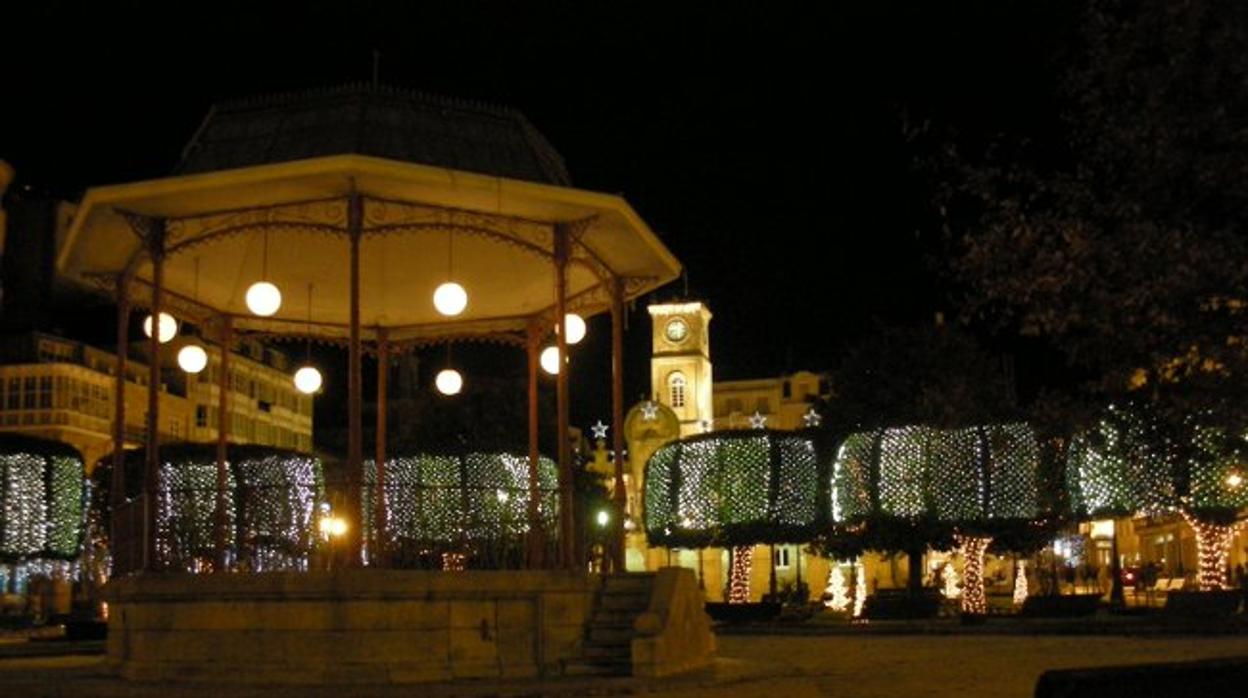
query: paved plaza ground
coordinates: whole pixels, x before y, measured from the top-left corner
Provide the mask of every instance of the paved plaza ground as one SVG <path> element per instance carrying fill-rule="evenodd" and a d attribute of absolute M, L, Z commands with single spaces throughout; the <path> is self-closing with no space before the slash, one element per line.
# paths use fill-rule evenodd
<path fill-rule="evenodd" d="M 1148 637 L 1095 636 L 1010 636 L 972 635 L 840 636 L 721 636 L 720 657 L 714 670 L 665 682 L 612 679 L 495 683 L 472 683 L 436 687 L 422 686 L 308 687 L 130 685 L 106 676 L 99 655 L 0 659 L 0 694 L 19 696 L 136 696 L 167 698 L 171 696 L 249 696 L 254 698 L 369 696 L 578 696 L 582 695 L 725 696 L 754 696 L 770 698 L 801 698 L 809 696 L 885 697 L 947 697 L 987 696 L 1009 698 L 1031 696 L 1038 676 L 1046 669 L 1239 656 L 1248 656 L 1248 635 L 1209 636 L 1163 635 Z"/>

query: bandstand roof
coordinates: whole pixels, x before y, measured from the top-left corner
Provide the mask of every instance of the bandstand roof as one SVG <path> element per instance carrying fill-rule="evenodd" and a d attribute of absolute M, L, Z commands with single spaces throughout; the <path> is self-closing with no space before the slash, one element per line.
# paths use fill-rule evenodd
<path fill-rule="evenodd" d="M 161 179 L 93 188 L 86 193 L 58 256 L 58 270 L 66 276 L 113 292 L 121 273 L 131 271 L 130 296 L 139 307 L 149 303 L 153 269 L 141 238 L 152 218 L 166 221 L 165 306 L 183 317 L 204 320 L 233 315 L 236 329 L 279 335 L 308 335 L 329 340 L 345 339 L 349 330 L 348 200 L 355 194 L 363 201 L 360 266 L 362 339 L 372 340 L 383 327 L 392 341 L 419 343 L 463 338 L 516 337 L 533 318 L 553 322 L 555 223 L 566 224 L 572 229 L 568 284 L 569 308 L 588 316 L 609 308 L 608 278 L 622 278 L 627 300 L 674 280 L 681 265 L 622 197 L 579 189 L 356 154 L 344 154 L 175 176 Z M 243 296 L 252 282 L 260 281 L 267 237 L 267 278 L 283 291 L 282 309 L 270 319 L 248 313 Z M 434 288 L 447 279 L 453 263 L 453 277 L 469 291 L 469 308 L 460 318 L 442 318 L 431 305 Z M 308 305 L 308 284 L 313 284 L 311 309 Z M 448 240 L 453 240 L 453 254 L 448 260 Z"/>

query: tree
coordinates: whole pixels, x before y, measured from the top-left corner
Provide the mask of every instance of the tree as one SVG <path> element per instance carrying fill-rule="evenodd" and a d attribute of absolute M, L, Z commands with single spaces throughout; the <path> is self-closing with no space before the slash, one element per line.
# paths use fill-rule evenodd
<path fill-rule="evenodd" d="M 1073 507 L 1081 516 L 1110 515 L 1118 516 L 1146 512 L 1178 512 L 1197 533 L 1200 590 L 1228 589 L 1227 565 L 1230 545 L 1238 510 L 1248 504 L 1248 487 L 1240 464 L 1248 445 L 1243 437 L 1228 436 L 1218 428 L 1197 424 L 1184 430 L 1178 438 L 1185 439 L 1192 433 L 1196 434 L 1195 448 L 1176 448 L 1177 443 L 1164 431 L 1165 423 L 1151 413 L 1147 403 L 1114 407 L 1107 410 L 1097 426 L 1077 436 L 1072 442 L 1067 470 Z"/>
<path fill-rule="evenodd" d="M 1066 398 L 1084 406 L 1069 411 L 1068 427 L 1087 425 L 1088 404 L 1098 410 L 1111 403 L 1147 403 L 1151 418 L 1165 424 L 1167 448 L 1195 449 L 1197 422 L 1240 434 L 1248 424 L 1248 406 L 1241 398 L 1248 385 L 1248 268 L 1241 263 L 1248 255 L 1248 181 L 1241 166 L 1248 154 L 1248 89 L 1248 6 L 1233 0 L 1194 0 L 1189 2 L 1092 0 L 1079 20 L 1076 38 L 1063 53 L 1058 107 L 1061 126 L 1052 133 L 1005 133 L 981 154 L 946 139 L 938 155 L 924 158 L 922 165 L 937 182 L 935 199 L 952 255 L 951 278 L 964 293 L 963 316 L 1009 335 L 1034 338 L 1066 359 L 1071 370 Z"/>
<path fill-rule="evenodd" d="M 914 327 L 880 326 L 868 338 L 851 347 L 833 373 L 835 396 L 821 406 L 824 430 L 843 442 L 841 452 L 853 447 L 854 434 L 884 433 L 887 428 L 918 424 L 926 427 L 953 428 L 1010 420 L 1016 415 L 1012 389 L 1002 362 L 984 350 L 971 336 L 954 328 L 940 324 Z M 913 594 L 922 591 L 922 557 L 928 548 L 946 549 L 953 544 L 951 527 L 927 508 L 894 508 L 870 506 L 853 514 L 852 526 L 831 530 L 821 539 L 820 546 L 830 554 L 846 556 L 856 548 L 905 553 L 909 559 L 908 587 Z M 869 442 L 879 446 L 910 438 L 896 430 L 883 437 Z M 879 453 L 862 455 L 868 460 L 881 458 Z M 880 462 L 892 464 L 892 455 Z"/>
<path fill-rule="evenodd" d="M 986 612 L 982 574 L 984 554 L 997 536 L 1006 545 L 1030 548 L 1049 534 L 1041 523 L 1044 513 L 1038 495 L 1039 446 L 1030 427 L 1016 423 L 956 429 L 936 429 L 920 425 L 854 433 L 843 442 L 833 468 L 834 519 L 860 525 L 861 545 L 870 549 L 908 549 L 918 541 L 925 545 L 940 535 L 939 544 L 947 544 L 950 536 L 965 556 L 963 610 L 972 613 Z"/>

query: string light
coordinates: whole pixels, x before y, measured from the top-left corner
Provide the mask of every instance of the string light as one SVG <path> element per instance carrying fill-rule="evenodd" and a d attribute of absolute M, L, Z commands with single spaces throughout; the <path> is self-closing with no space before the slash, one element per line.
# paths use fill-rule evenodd
<path fill-rule="evenodd" d="M 1201 521 L 1187 512 L 1182 512 L 1183 517 L 1196 533 L 1197 550 L 1199 567 L 1198 582 L 1200 591 L 1213 591 L 1231 588 L 1227 573 L 1227 563 L 1235 530 L 1235 525 L 1222 525 Z"/>
<path fill-rule="evenodd" d="M 844 575 L 839 564 L 834 563 L 829 566 L 829 580 L 825 592 L 831 597 L 823 603 L 826 607 L 834 611 L 841 612 L 849 608 L 852 601 L 848 593 L 849 589 L 845 581 Z"/>
<path fill-rule="evenodd" d="M 455 552 L 445 552 L 441 554 L 442 564 L 442 570 L 449 572 L 461 572 L 465 570 L 466 564 L 466 554 Z"/>
<path fill-rule="evenodd" d="M 85 531 L 85 492 L 82 459 L 76 455 L 68 455 L 69 448 L 57 443 L 18 437 L 0 441 L 0 515 L 0 558 L 25 564 L 23 575 L 59 560 L 71 560 L 78 556 Z"/>
<path fill-rule="evenodd" d="M 487 544 L 516 539 L 529 531 L 529 461 L 527 455 L 505 453 L 470 452 L 462 454 L 417 454 L 386 459 L 384 493 L 387 517 L 385 526 L 386 548 L 401 560 L 433 547 L 448 545 L 461 546 L 474 543 Z M 558 485 L 557 466 L 550 458 L 540 457 L 538 464 L 539 513 L 544 530 L 554 531 L 558 513 Z M 376 470 L 374 461 L 365 461 L 362 516 L 365 540 L 373 540 L 373 509 L 376 496 Z"/>
<path fill-rule="evenodd" d="M 953 564 L 950 560 L 945 565 L 943 569 L 943 584 L 942 593 L 945 598 L 952 600 L 958 599 L 962 596 L 961 580 Z"/>
<path fill-rule="evenodd" d="M 854 607 L 852 617 L 856 619 L 862 617 L 863 615 L 867 593 L 864 568 L 860 560 L 855 563 Z"/>
<path fill-rule="evenodd" d="M 1025 602 L 1029 592 L 1027 575 L 1026 574 L 1026 560 L 1019 559 L 1016 564 L 1014 584 L 1012 601 L 1015 606 L 1020 606 Z"/>
<path fill-rule="evenodd" d="M 984 558 L 987 547 L 992 541 L 991 537 L 957 535 L 954 540 L 959 547 L 964 560 L 964 582 L 961 606 L 963 613 L 981 615 L 987 613 L 987 605 L 983 578 Z"/>
<path fill-rule="evenodd" d="M 737 546 L 732 548 L 732 567 L 730 576 L 729 595 L 729 604 L 748 603 L 750 599 L 750 580 L 752 572 L 753 546 Z"/>
<path fill-rule="evenodd" d="M 819 494 L 819 467 L 812 439 L 797 433 L 760 430 L 740 430 L 697 435 L 666 444 L 654 453 L 647 464 L 643 495 L 646 528 L 651 544 L 673 547 L 702 547 L 721 539 L 737 545 L 784 539 L 799 540 L 816 529 L 820 517 Z"/>

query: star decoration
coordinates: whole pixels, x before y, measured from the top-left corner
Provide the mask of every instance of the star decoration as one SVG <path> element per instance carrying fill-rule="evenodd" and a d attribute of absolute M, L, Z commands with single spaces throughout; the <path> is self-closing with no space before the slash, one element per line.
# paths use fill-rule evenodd
<path fill-rule="evenodd" d="M 755 429 L 761 429 L 765 428 L 765 425 L 768 418 L 757 411 L 749 418 L 750 426 Z"/>
<path fill-rule="evenodd" d="M 600 420 L 592 426 L 591 430 L 594 438 L 604 440 L 606 439 L 609 426 L 605 424 Z"/>
<path fill-rule="evenodd" d="M 818 427 L 821 423 L 822 418 L 812 406 L 803 417 L 804 424 L 808 428 Z"/>
<path fill-rule="evenodd" d="M 642 407 L 642 417 L 644 421 L 656 421 L 658 414 L 658 405 L 652 401 L 647 401 Z"/>

